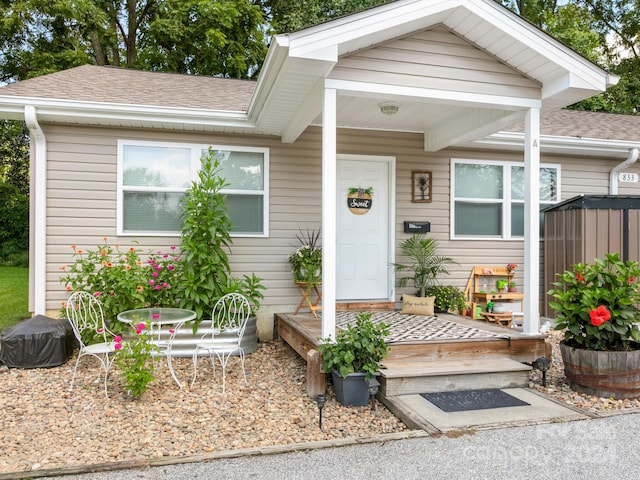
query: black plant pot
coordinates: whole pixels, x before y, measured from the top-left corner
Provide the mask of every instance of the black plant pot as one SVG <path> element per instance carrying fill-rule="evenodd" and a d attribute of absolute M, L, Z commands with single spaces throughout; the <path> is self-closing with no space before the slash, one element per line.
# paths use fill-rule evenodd
<path fill-rule="evenodd" d="M 370 395 L 367 382 L 365 379 L 365 373 L 353 373 L 349 374 L 344 379 L 336 370 L 332 370 L 332 378 L 337 401 L 346 406 L 364 406 L 368 404 Z"/>

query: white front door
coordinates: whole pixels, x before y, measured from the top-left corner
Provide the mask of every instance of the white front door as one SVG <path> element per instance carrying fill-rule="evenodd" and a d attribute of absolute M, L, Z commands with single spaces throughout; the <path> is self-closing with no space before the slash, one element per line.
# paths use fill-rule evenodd
<path fill-rule="evenodd" d="M 394 167 L 394 158 L 352 155 L 339 155 L 337 165 L 337 245 L 336 296 L 337 300 L 390 300 L 392 296 L 391 273 L 389 268 L 391 250 L 392 226 L 392 192 L 391 183 Z M 349 190 L 355 188 L 367 189 L 373 187 L 371 206 L 368 210 L 359 210 L 355 213 L 349 209 L 348 200 Z"/>

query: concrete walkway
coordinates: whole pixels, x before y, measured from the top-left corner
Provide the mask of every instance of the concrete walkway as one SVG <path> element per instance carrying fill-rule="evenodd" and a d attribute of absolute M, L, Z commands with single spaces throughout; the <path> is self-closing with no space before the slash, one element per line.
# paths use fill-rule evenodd
<path fill-rule="evenodd" d="M 167 465 L 139 470 L 125 470 L 63 477 L 67 480 L 186 479 L 306 479 L 310 480 L 391 479 L 415 480 L 438 479 L 456 480 L 485 479 L 556 479 L 587 478 L 591 480 L 608 479 L 640 479 L 640 463 L 638 459 L 640 444 L 640 412 L 603 418 L 485 430 L 461 430 L 435 437 L 414 438 L 277 454 L 213 460 L 208 462 Z"/>

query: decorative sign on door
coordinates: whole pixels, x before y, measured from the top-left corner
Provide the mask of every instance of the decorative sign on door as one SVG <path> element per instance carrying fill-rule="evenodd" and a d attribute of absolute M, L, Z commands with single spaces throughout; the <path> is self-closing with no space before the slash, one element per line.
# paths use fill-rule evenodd
<path fill-rule="evenodd" d="M 373 189 L 372 187 L 365 188 L 357 187 L 358 188 L 352 187 L 348 189 L 347 205 L 351 213 L 358 215 L 366 214 L 371 209 Z"/>

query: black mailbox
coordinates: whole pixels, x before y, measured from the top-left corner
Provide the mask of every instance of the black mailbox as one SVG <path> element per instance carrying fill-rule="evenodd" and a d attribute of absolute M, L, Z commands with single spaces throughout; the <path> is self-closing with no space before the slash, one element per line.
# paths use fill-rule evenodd
<path fill-rule="evenodd" d="M 404 221 L 404 233 L 426 233 L 430 232 L 430 222 L 418 221 Z"/>

